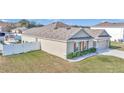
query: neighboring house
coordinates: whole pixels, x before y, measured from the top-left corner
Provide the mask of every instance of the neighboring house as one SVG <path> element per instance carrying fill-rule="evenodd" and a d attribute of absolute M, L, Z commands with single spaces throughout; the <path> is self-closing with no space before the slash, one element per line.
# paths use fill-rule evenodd
<path fill-rule="evenodd" d="M 14 38 L 16 38 L 14 34 L 9 32 L 0 32 L 0 41 L 4 43 L 6 43 L 17 42 L 19 41 Z"/>
<path fill-rule="evenodd" d="M 124 42 L 124 23 L 112 23 L 108 22 L 105 22 L 101 23 L 91 27 L 91 29 L 105 29 L 107 32 L 111 37 L 111 41 Z"/>
<path fill-rule="evenodd" d="M 0 32 L 8 32 L 13 28 L 16 26 L 12 23 L 4 22 L 0 22 Z"/>
<path fill-rule="evenodd" d="M 92 31 L 85 29 L 77 27 L 72 27 L 63 23 L 59 22 L 56 22 L 49 24 L 45 26 L 41 27 L 32 28 L 25 31 L 22 35 L 22 41 L 25 42 L 40 42 L 41 44 L 41 50 L 45 51 L 52 54 L 60 57 L 65 59 L 67 58 L 67 54 L 74 52 L 86 50 L 90 48 L 95 47 L 100 49 L 104 49 L 109 47 L 109 44 L 108 44 L 110 36 L 105 31 L 101 30 Z M 96 35 L 98 31 L 99 34 L 95 36 L 94 37 L 93 31 L 94 31 Z M 97 45 L 98 41 L 100 45 L 102 42 L 102 45 L 97 46 Z M 103 45 L 107 45 L 105 47 L 101 46 Z M 94 42 L 94 38 L 96 42 L 97 41 L 95 44 Z M 104 41 L 105 39 L 105 43 Z"/>
<path fill-rule="evenodd" d="M 15 40 L 21 40 L 21 37 L 22 33 L 25 33 L 23 32 L 29 28 L 23 27 L 18 27 L 16 28 L 10 30 L 12 31 L 9 31 L 15 35 Z"/>
<path fill-rule="evenodd" d="M 28 29 L 25 27 L 18 27 L 13 29 L 12 28 L 11 32 L 17 34 L 21 34 L 26 30 Z"/>

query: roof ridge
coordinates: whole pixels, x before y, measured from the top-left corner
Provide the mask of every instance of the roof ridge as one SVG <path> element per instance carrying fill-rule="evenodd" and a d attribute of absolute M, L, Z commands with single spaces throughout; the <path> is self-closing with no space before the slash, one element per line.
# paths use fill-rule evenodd
<path fill-rule="evenodd" d="M 47 25 L 45 26 L 52 26 L 54 28 L 59 28 L 64 27 L 68 27 L 70 26 L 64 23 L 63 22 L 57 21 L 58 22 L 54 22 Z"/>

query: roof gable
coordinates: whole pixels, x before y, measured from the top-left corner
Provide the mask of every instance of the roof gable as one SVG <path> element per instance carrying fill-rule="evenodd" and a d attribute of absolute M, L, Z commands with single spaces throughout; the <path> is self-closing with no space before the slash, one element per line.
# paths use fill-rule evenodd
<path fill-rule="evenodd" d="M 95 38 L 100 37 L 110 37 L 108 33 L 103 29 L 85 29 L 86 32 L 90 35 Z"/>
<path fill-rule="evenodd" d="M 104 29 L 103 32 L 100 33 L 99 37 L 110 37 L 110 36 Z"/>
<path fill-rule="evenodd" d="M 89 34 L 82 29 L 80 31 L 76 33 L 72 36 L 71 35 L 70 39 L 81 38 L 92 38 Z"/>
<path fill-rule="evenodd" d="M 45 26 L 44 27 L 55 29 L 60 28 L 68 27 L 70 26 L 61 22 L 54 22 Z"/>
<path fill-rule="evenodd" d="M 113 23 L 107 22 L 104 22 L 97 24 L 91 27 L 105 27 L 108 28 L 106 27 L 115 28 L 119 28 L 124 27 L 124 23 Z"/>

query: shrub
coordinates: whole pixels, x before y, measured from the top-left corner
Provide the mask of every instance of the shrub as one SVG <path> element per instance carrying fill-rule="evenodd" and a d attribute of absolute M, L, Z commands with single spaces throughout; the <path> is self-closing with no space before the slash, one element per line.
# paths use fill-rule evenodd
<path fill-rule="evenodd" d="M 77 52 L 76 55 L 76 57 L 79 57 L 81 53 L 79 52 Z"/>
<path fill-rule="evenodd" d="M 76 57 L 77 55 L 77 53 L 75 52 L 73 52 L 73 57 Z"/>
<path fill-rule="evenodd" d="M 80 54 L 81 56 L 85 55 L 83 51 L 82 50 Z"/>
<path fill-rule="evenodd" d="M 69 59 L 73 59 L 71 58 L 82 56 L 92 53 L 96 52 L 96 48 L 90 48 L 90 49 L 79 52 L 73 52 L 67 55 L 68 60 Z"/>
<path fill-rule="evenodd" d="M 90 48 L 91 52 L 96 52 L 96 48 L 91 48 L 91 50 Z"/>
<path fill-rule="evenodd" d="M 73 57 L 73 53 L 71 53 L 67 55 L 68 60 L 69 59 L 72 59 Z"/>

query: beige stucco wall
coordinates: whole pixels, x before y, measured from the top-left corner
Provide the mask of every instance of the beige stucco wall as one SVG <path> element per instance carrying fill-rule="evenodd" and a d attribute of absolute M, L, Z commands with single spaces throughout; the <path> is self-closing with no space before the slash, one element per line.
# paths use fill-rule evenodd
<path fill-rule="evenodd" d="M 74 52 L 74 42 L 67 42 L 67 54 Z"/>
<path fill-rule="evenodd" d="M 49 40 L 41 39 L 40 38 L 41 42 L 41 48 L 42 50 L 52 54 L 60 57 L 66 59 L 66 48 L 67 50 L 66 45 L 67 45 L 66 42 L 61 42 Z"/>
<path fill-rule="evenodd" d="M 22 35 L 22 41 L 27 42 L 36 42 L 36 38 L 30 36 Z"/>
<path fill-rule="evenodd" d="M 60 57 L 66 59 L 66 44 L 67 46 L 66 42 L 62 42 L 50 40 L 44 39 L 38 39 L 39 42 L 41 42 L 41 50 L 42 50 L 49 53 Z M 34 37 L 32 37 L 24 35 L 22 37 L 22 41 L 27 42 L 25 41 L 32 42 L 36 42 L 36 38 Z"/>

